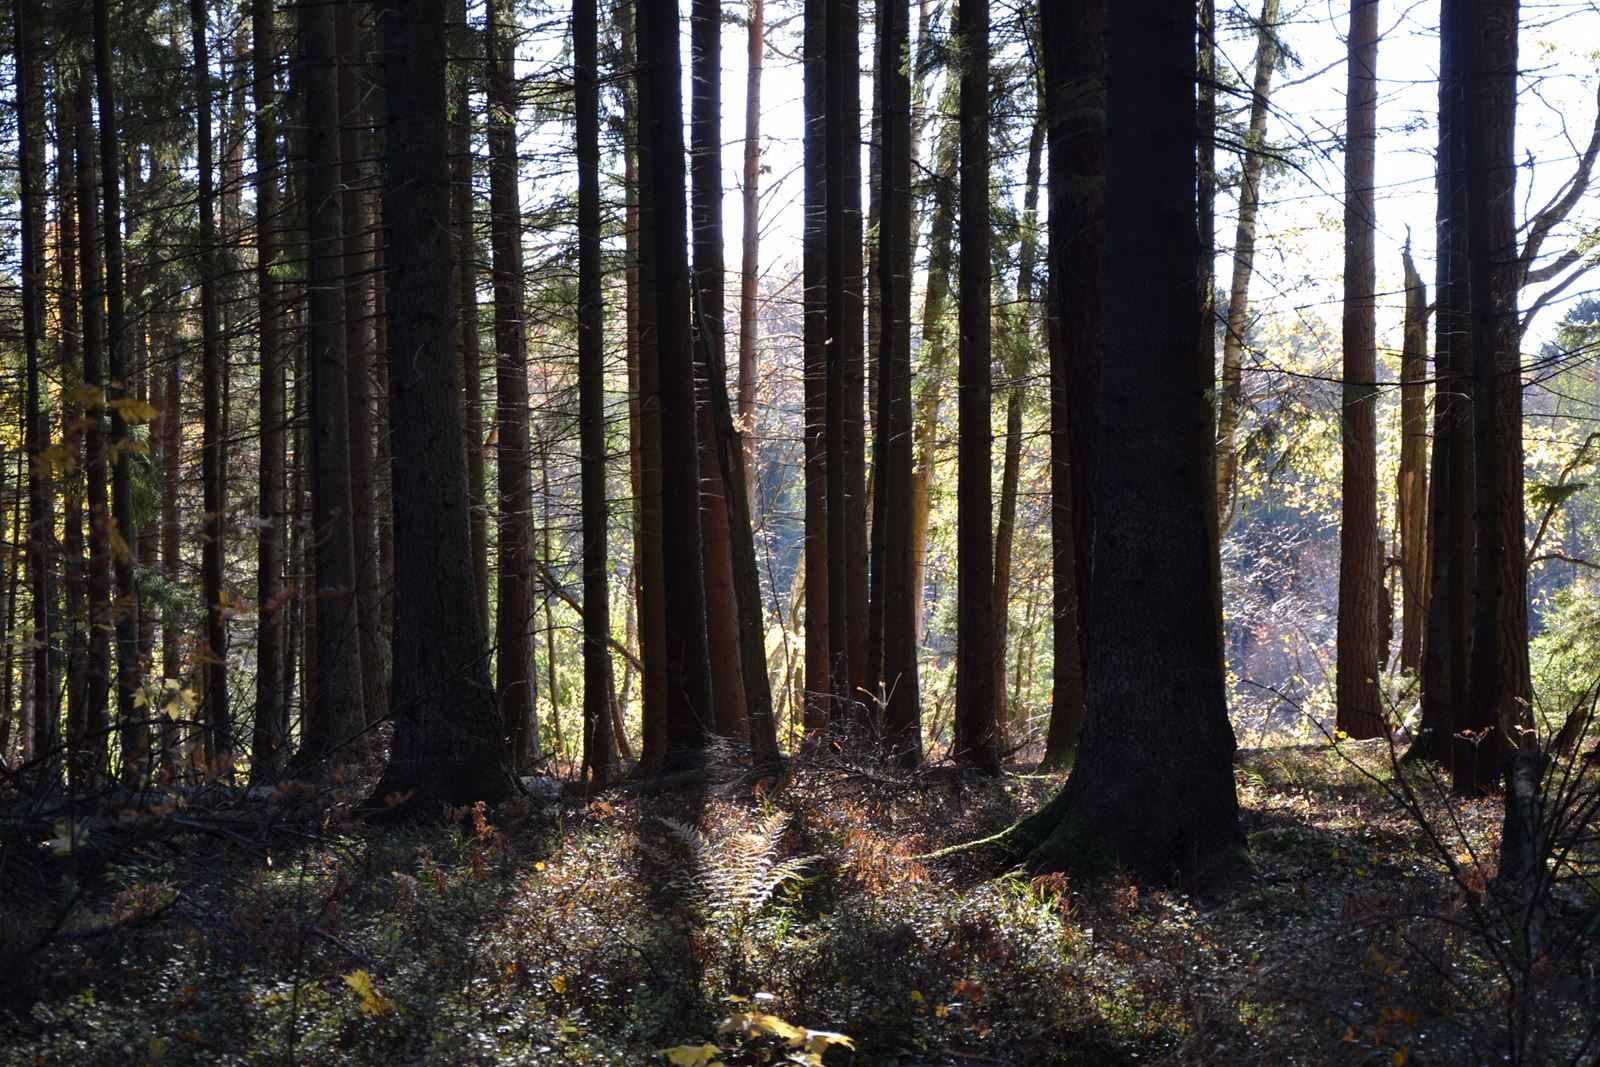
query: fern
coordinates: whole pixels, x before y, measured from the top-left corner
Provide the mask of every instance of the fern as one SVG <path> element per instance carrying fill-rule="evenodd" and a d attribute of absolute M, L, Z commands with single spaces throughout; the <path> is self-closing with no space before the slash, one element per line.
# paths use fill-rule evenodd
<path fill-rule="evenodd" d="M 682 859 L 673 865 L 676 879 L 686 894 L 697 898 L 712 911 L 748 915 L 766 904 L 783 884 L 804 878 L 810 865 L 819 857 L 811 855 L 781 859 L 781 842 L 788 823 L 788 816 L 778 811 L 754 820 L 750 828 L 711 837 L 694 827 L 665 817 L 656 818 L 681 847 Z"/>

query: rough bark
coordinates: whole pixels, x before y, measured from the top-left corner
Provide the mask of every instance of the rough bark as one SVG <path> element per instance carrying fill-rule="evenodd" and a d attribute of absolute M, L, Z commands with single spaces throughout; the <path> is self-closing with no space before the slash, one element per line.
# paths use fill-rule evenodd
<path fill-rule="evenodd" d="M 1107 28 L 1108 73 L 1105 316 L 1106 358 L 1096 484 L 1095 636 L 1090 655 L 1086 719 L 1077 763 L 1064 791 L 1011 836 L 1035 866 L 1093 869 L 1120 863 L 1144 877 L 1203 885 L 1237 878 L 1245 866 L 1232 768 L 1234 741 L 1226 712 L 1219 603 L 1208 595 L 1213 545 L 1207 524 L 1213 474 L 1207 444 L 1214 430 L 1204 385 L 1212 370 L 1201 365 L 1196 210 L 1195 9 L 1135 0 L 1109 6 Z"/>
<path fill-rule="evenodd" d="M 1343 315 L 1342 455 L 1339 598 L 1336 643 L 1336 728 L 1356 740 L 1378 736 L 1385 730 L 1379 691 L 1379 546 L 1377 526 L 1376 456 L 1375 211 L 1373 192 L 1376 154 L 1377 52 L 1377 0 L 1352 0 L 1348 52 L 1348 87 L 1346 101 L 1344 310 Z"/>
<path fill-rule="evenodd" d="M 688 256 L 683 237 L 688 229 L 677 0 L 663 0 L 638 9 L 638 41 L 644 74 L 640 86 L 640 112 L 645 150 L 641 171 L 649 196 L 645 227 L 652 235 L 656 347 L 659 372 L 661 463 L 662 541 L 673 546 L 675 563 L 667 568 L 663 585 L 667 661 L 667 767 L 694 765 L 702 759 L 705 740 L 714 727 L 707 642 L 704 573 L 701 561 L 700 470 L 696 428 Z"/>
<path fill-rule="evenodd" d="M 273 0 L 252 0 L 250 9 L 252 42 L 252 88 L 255 112 L 257 283 L 258 288 L 261 441 L 258 479 L 256 704 L 252 742 L 251 775 L 256 782 L 273 781 L 281 770 L 281 761 L 288 739 L 288 702 L 281 678 L 286 650 L 287 599 L 283 580 L 285 529 L 288 518 L 284 501 L 286 418 L 283 346 L 283 305 L 276 273 L 280 251 L 276 83 L 277 46 Z M 175 421 L 178 413 L 170 409 L 166 417 Z"/>
<path fill-rule="evenodd" d="M 1428 307 L 1426 286 L 1413 263 L 1408 242 L 1402 256 L 1405 290 L 1405 310 L 1400 374 L 1401 388 L 1401 445 L 1396 488 L 1396 522 L 1400 545 L 1400 576 L 1402 595 L 1402 639 L 1398 665 L 1415 673 L 1421 666 L 1426 607 L 1429 598 L 1427 548 L 1427 464 L 1429 441 L 1427 418 Z"/>
<path fill-rule="evenodd" d="M 308 769 L 329 758 L 358 759 L 364 751 L 365 707 L 357 633 L 356 573 L 351 519 L 352 507 L 342 272 L 344 231 L 341 206 L 337 84 L 336 7 L 326 4 L 302 6 L 303 94 L 307 126 L 307 357 L 310 386 L 312 525 L 315 547 L 315 684 L 303 722 L 297 768 Z"/>
<path fill-rule="evenodd" d="M 874 581 L 882 599 L 877 613 L 882 622 L 882 743 L 886 755 L 905 765 L 916 765 L 922 757 L 918 655 L 918 631 L 913 500 L 914 472 L 910 302 L 913 266 L 911 81 L 902 59 L 909 42 L 909 5 L 907 0 L 883 0 L 880 9 L 878 68 L 881 87 L 880 208 L 877 233 L 878 369 L 879 374 L 874 491 L 883 504 L 876 506 L 875 541 L 883 546 L 874 566 Z"/>
<path fill-rule="evenodd" d="M 519 772 L 530 766 L 534 757 L 535 644 L 532 575 L 532 497 L 527 344 L 523 293 L 521 220 L 516 122 L 518 101 L 513 64 L 515 30 L 507 0 L 491 0 L 486 35 L 488 57 L 491 244 L 493 264 L 498 496 L 497 511 L 497 611 L 496 615 L 497 689 L 505 735 L 510 740 L 512 764 Z"/>
<path fill-rule="evenodd" d="M 759 282 L 761 137 L 760 128 L 761 89 L 765 39 L 764 18 L 765 0 L 750 0 L 747 33 L 747 65 L 744 150 L 743 158 L 741 256 L 738 350 L 738 424 L 743 440 L 747 495 L 754 498 L 756 490 L 756 461 L 753 431 L 756 409 L 756 381 L 758 357 L 758 292 Z"/>
<path fill-rule="evenodd" d="M 453 256 L 446 120 L 446 59 L 443 5 L 422 0 L 383 0 L 379 11 L 386 90 L 386 204 L 390 371 L 390 418 L 395 538 L 395 666 L 390 704 L 394 730 L 389 766 L 373 794 L 373 805 L 404 796 L 419 815 L 438 815 L 439 805 L 501 800 L 512 791 L 509 755 L 487 666 L 486 636 L 476 604 L 469 524 L 470 503 L 462 441 L 461 375 L 456 342 L 456 306 L 451 281 Z"/>
<path fill-rule="evenodd" d="M 827 238 L 828 188 L 826 161 L 827 80 L 825 67 L 827 0 L 805 0 L 803 45 L 805 122 L 803 151 L 804 221 L 802 264 L 803 281 L 804 451 L 805 485 L 804 540 L 805 667 L 803 673 L 805 730 L 809 737 L 827 728 L 832 710 L 832 613 L 830 609 L 830 520 L 828 422 L 829 399 L 828 266 Z"/>
<path fill-rule="evenodd" d="M 601 268 L 600 227 L 599 109 L 596 0 L 574 0 L 572 15 L 575 68 L 576 154 L 579 168 L 578 209 L 578 300 L 579 422 L 581 466 L 583 610 L 583 771 L 597 784 L 615 777 L 617 766 L 609 701 L 613 682 L 609 643 L 611 635 L 607 537 L 606 448 L 603 330 L 604 314 Z"/>
<path fill-rule="evenodd" d="M 958 402 L 958 629 L 955 758 L 985 773 L 998 773 L 994 663 L 991 377 L 989 123 L 989 10 L 987 0 L 960 0 L 957 25 L 963 63 L 960 73 L 960 218 Z"/>

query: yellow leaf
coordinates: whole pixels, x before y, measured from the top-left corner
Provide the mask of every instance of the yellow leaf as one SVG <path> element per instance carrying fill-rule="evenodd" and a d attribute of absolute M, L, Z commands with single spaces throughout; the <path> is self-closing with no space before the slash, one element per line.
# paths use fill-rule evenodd
<path fill-rule="evenodd" d="M 568 990 L 568 981 L 565 975 L 556 975 L 551 980 L 551 986 L 554 991 L 559 994 L 565 994 Z"/>
<path fill-rule="evenodd" d="M 665 1055 L 669 1063 L 677 1067 L 712 1067 L 722 1051 L 714 1044 L 704 1044 L 699 1046 L 685 1045 L 659 1050 L 660 1054 Z"/>
<path fill-rule="evenodd" d="M 344 976 L 344 981 L 357 995 L 360 1000 L 360 1009 L 363 1013 L 379 1016 L 386 1014 L 395 1008 L 395 1003 L 375 990 L 370 973 L 365 969 L 357 969 Z"/>
<path fill-rule="evenodd" d="M 919 1004 L 924 1002 L 925 998 L 922 991 L 913 989 L 909 995 L 911 1000 Z"/>
<path fill-rule="evenodd" d="M 1394 1054 L 1392 1058 L 1392 1064 L 1396 1067 L 1402 1067 L 1409 1059 L 1409 1048 L 1405 1046 L 1401 1046 Z"/>

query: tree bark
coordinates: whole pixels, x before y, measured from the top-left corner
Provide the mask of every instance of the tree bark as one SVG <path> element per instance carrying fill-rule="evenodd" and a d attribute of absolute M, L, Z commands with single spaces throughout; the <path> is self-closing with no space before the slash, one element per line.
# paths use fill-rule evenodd
<path fill-rule="evenodd" d="M 487 667 L 486 639 L 476 602 L 469 525 L 470 502 L 462 440 L 462 404 L 452 274 L 450 171 L 447 156 L 446 40 L 443 5 L 422 0 L 382 0 L 379 11 L 386 91 L 386 204 L 390 371 L 390 417 L 395 535 L 395 665 L 391 703 L 394 734 L 389 765 L 369 804 L 379 805 L 398 794 L 422 815 L 438 815 L 439 805 L 501 800 L 511 793 L 510 758 Z"/>
<path fill-rule="evenodd" d="M 1379 692 L 1379 546 L 1377 528 L 1376 465 L 1375 210 L 1373 194 L 1376 152 L 1377 54 L 1377 0 L 1352 0 L 1349 41 L 1345 169 L 1345 250 L 1343 339 L 1341 525 L 1336 664 L 1336 728 L 1356 740 L 1380 736 L 1385 728 Z"/>
<path fill-rule="evenodd" d="M 1265 140 L 1272 80 L 1278 57 L 1279 0 L 1264 0 L 1260 18 L 1248 128 L 1242 171 L 1232 273 L 1224 332 L 1221 377 L 1218 391 L 1216 491 L 1220 526 L 1230 526 L 1236 505 L 1235 496 L 1238 456 L 1234 439 L 1243 406 L 1242 361 L 1245 334 L 1248 328 L 1248 294 L 1253 272 L 1261 174 L 1266 159 Z"/>
<path fill-rule="evenodd" d="M 1405 308 L 1401 362 L 1401 447 L 1396 488 L 1396 524 L 1399 533 L 1402 598 L 1402 639 L 1399 660 L 1401 668 L 1417 673 L 1421 666 L 1426 607 L 1429 601 L 1427 546 L 1427 462 L 1429 445 L 1427 419 L 1428 305 L 1426 287 L 1412 260 L 1408 241 L 1403 253 Z"/>
<path fill-rule="evenodd" d="M 307 147 L 308 264 L 307 335 L 310 386 L 312 513 L 315 567 L 315 685 L 304 720 L 296 766 L 307 770 L 329 758 L 358 759 L 364 754 L 365 702 L 359 654 L 347 393 L 348 377 L 343 319 L 343 212 L 339 193 L 340 171 L 335 6 L 322 4 L 301 7 Z"/>
<path fill-rule="evenodd" d="M 1100 868 L 1120 863 L 1143 877 L 1205 885 L 1233 880 L 1246 869 L 1232 767 L 1235 744 L 1226 713 L 1219 601 L 1209 595 L 1214 545 L 1208 523 L 1213 474 L 1208 443 L 1215 430 L 1204 384 L 1213 368 L 1201 366 L 1196 201 L 1195 9 L 1136 0 L 1109 6 L 1107 26 L 1105 369 L 1096 484 L 1095 616 L 1083 739 L 1067 788 L 1011 835 L 1034 867 Z"/>
<path fill-rule="evenodd" d="M 134 780 L 148 772 L 150 749 L 147 715 L 135 708 L 135 696 L 141 686 L 139 635 L 139 593 L 135 578 L 137 532 L 134 521 L 132 480 L 133 444 L 129 432 L 130 414 L 137 410 L 132 384 L 132 335 L 126 322 L 123 226 L 120 181 L 122 153 L 115 99 L 108 0 L 95 0 L 93 6 L 95 71 L 102 194 L 107 344 L 109 376 L 112 551 L 116 598 L 113 610 L 117 650 L 117 705 L 124 776 Z M 225 634 L 219 642 L 217 631 L 222 624 L 223 609 L 216 599 L 207 598 L 215 616 L 208 627 L 208 642 L 217 650 L 212 670 L 218 677 L 224 674 Z M 225 695 L 220 706 L 207 698 L 211 724 L 220 740 L 230 729 Z M 216 524 L 220 550 L 220 517 Z M 202 199 L 206 178 L 202 173 Z M 202 161 L 209 149 L 202 147 Z"/>
<path fill-rule="evenodd" d="M 1519 0 L 1474 0 L 1462 25 L 1469 65 L 1463 116 L 1467 173 L 1467 253 L 1473 364 L 1473 428 L 1475 483 L 1475 593 L 1466 713 L 1453 724 L 1452 787 L 1459 795 L 1476 795 L 1496 788 L 1508 768 L 1510 752 L 1532 740 L 1531 685 L 1528 650 L 1521 377 L 1517 301 L 1521 272 L 1516 237 L 1514 134 L 1516 115 Z"/>
<path fill-rule="evenodd" d="M 743 440 L 747 495 L 751 499 L 756 495 L 756 460 L 753 431 L 756 415 L 759 324 L 758 319 L 761 145 L 760 120 L 762 72 L 765 40 L 764 16 L 765 0 L 749 0 L 744 152 L 743 157 L 741 259 L 738 352 L 738 426 Z"/>
<path fill-rule="evenodd" d="M 1429 492 L 1429 596 L 1422 655 L 1420 724 L 1405 758 L 1449 762 L 1457 710 L 1466 705 L 1471 635 L 1474 485 L 1473 464 L 1472 355 L 1465 253 L 1466 183 L 1463 104 L 1468 58 L 1461 22 L 1465 15 L 1464 0 L 1448 0 L 1441 6 L 1438 163 L 1437 168 L 1437 272 L 1435 288 L 1435 370 L 1434 441 Z"/>
<path fill-rule="evenodd" d="M 287 599 L 283 580 L 285 525 L 288 520 L 284 501 L 286 418 L 283 345 L 282 339 L 284 310 L 275 271 L 280 268 L 278 161 L 275 70 L 278 57 L 273 0 L 252 0 L 250 8 L 255 115 L 257 282 L 258 289 L 261 437 L 258 487 L 256 704 L 252 745 L 251 774 L 255 782 L 273 782 L 281 770 L 289 729 L 287 696 L 281 678 L 286 651 Z M 175 394 L 166 418 L 178 420 Z"/>
<path fill-rule="evenodd" d="M 984 773 L 998 773 L 994 671 L 991 384 L 989 122 L 989 12 L 987 0 L 960 0 L 957 28 L 963 62 L 960 74 L 960 218 L 958 406 L 958 600 L 957 703 L 954 756 Z"/>
<path fill-rule="evenodd" d="M 611 633 L 608 569 L 608 507 L 606 479 L 605 378 L 603 339 L 604 312 L 601 270 L 598 59 L 597 0 L 574 0 L 572 15 L 575 73 L 576 156 L 578 163 L 578 326 L 580 470 L 582 507 L 583 639 L 583 772 L 595 783 L 604 783 L 616 776 L 617 764 L 610 705 L 613 680 L 609 644 Z"/>
<path fill-rule="evenodd" d="M 640 110 L 646 151 L 641 169 L 649 197 L 645 227 L 652 237 L 656 348 L 659 372 L 661 464 L 662 542 L 673 546 L 676 561 L 666 570 L 663 588 L 667 660 L 667 767 L 673 769 L 698 764 L 714 723 L 707 642 L 704 570 L 701 562 L 700 469 L 695 416 L 694 359 L 690 314 L 691 285 L 684 236 L 688 228 L 677 0 L 661 0 L 638 9 L 638 41 L 644 75 L 640 85 Z"/>
<path fill-rule="evenodd" d="M 530 767 L 535 755 L 534 608 L 532 586 L 532 504 L 527 345 L 523 295 L 520 198 L 516 122 L 519 104 L 514 72 L 514 24 L 507 0 L 490 0 L 486 38 L 488 53 L 491 241 L 493 260 L 498 492 L 498 605 L 496 618 L 497 688 L 505 736 L 510 740 L 512 765 L 519 773 Z"/>
<path fill-rule="evenodd" d="M 804 315 L 803 328 L 805 509 L 804 517 L 805 617 L 804 722 L 808 737 L 825 730 L 831 718 L 833 688 L 830 595 L 830 453 L 829 449 L 828 186 L 826 161 L 827 89 L 826 52 L 828 0 L 805 0 L 803 46 L 805 122 L 803 151 L 804 223 L 802 262 Z"/>

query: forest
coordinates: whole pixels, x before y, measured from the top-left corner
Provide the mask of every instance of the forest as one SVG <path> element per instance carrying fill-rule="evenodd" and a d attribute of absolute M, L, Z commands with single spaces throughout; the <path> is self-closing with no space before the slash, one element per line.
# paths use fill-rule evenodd
<path fill-rule="evenodd" d="M 1348 0 L 602 0 L 7 0 L 0 69 L 0 1064 L 869 1064 L 1600 1063 L 1600 191 L 1600 11 L 1591 0 Z"/>

